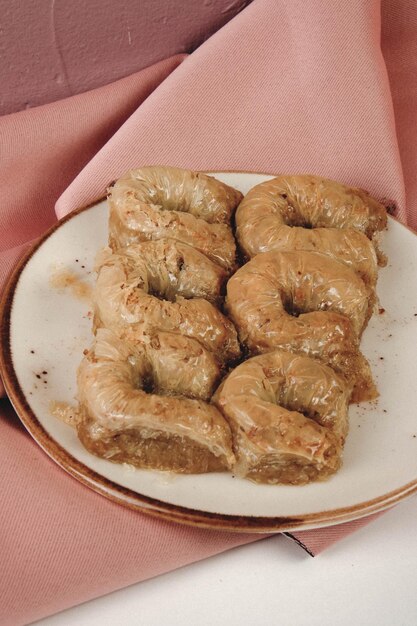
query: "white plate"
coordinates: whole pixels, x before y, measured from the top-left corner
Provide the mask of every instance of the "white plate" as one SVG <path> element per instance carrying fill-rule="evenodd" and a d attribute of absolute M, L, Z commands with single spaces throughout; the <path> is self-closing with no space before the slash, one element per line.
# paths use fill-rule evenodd
<path fill-rule="evenodd" d="M 76 369 L 92 337 L 88 302 L 77 299 L 67 290 L 58 290 L 50 284 L 51 273 L 62 267 L 77 273 L 89 282 L 93 281 L 92 267 L 97 250 L 107 243 L 107 206 L 103 201 L 67 217 L 46 235 L 22 262 L 11 279 L 3 301 L 3 332 L 2 363 L 6 387 L 17 412 L 31 434 L 51 457 L 82 482 L 120 503 L 177 521 L 212 527 L 255 531 L 268 530 L 277 531 L 324 526 L 357 518 L 390 506 L 417 490 L 417 387 L 415 371 L 417 327 L 417 238 L 412 232 L 391 218 L 382 246 L 389 258 L 388 266 L 380 271 L 378 292 L 384 313 L 373 317 L 363 337 L 362 350 L 369 359 L 381 395 L 378 401 L 350 407 L 350 431 L 345 448 L 343 468 L 328 481 L 301 486 L 278 486 L 256 485 L 228 474 L 177 476 L 118 465 L 93 456 L 82 447 L 74 430 L 51 415 L 49 409 L 51 401 L 73 402 L 76 391 Z M 248 173 L 217 173 L 218 178 L 244 192 L 270 176 Z"/>

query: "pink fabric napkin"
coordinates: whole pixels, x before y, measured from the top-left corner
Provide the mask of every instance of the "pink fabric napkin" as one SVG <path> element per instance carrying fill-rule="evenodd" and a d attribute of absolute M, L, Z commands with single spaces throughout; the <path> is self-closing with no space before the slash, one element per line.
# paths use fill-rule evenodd
<path fill-rule="evenodd" d="M 56 205 L 58 217 L 101 196 L 108 182 L 131 166 L 148 163 L 167 163 L 199 169 L 246 169 L 269 172 L 314 172 L 366 187 L 373 195 L 395 199 L 399 218 L 417 228 L 417 185 L 413 176 L 416 168 L 417 122 L 414 114 L 417 102 L 417 7 L 405 1 L 383 0 L 381 49 L 381 8 L 378 0 L 356 0 L 328 3 L 321 0 L 255 0 L 189 57 L 174 57 L 112 85 L 64 101 L 0 119 L 0 185 L 2 206 L 1 269 L 3 278 L 29 241 L 37 236 L 54 221 L 53 202 L 79 171 Z M 82 486 L 56 466 L 26 434 L 6 400 L 2 401 L 0 425 L 0 555 L 0 623 L 22 624 L 121 587 L 261 537 L 215 532 L 168 524 L 122 508 Z M 294 533 L 295 538 L 314 555 L 365 523 L 368 519 L 331 528 Z"/>
<path fill-rule="evenodd" d="M 417 125 L 412 106 L 416 88 L 410 39 L 404 31 L 416 23 L 408 2 L 385 2 L 387 17 L 384 27 L 388 32 L 385 43 L 395 60 L 393 73 L 389 76 L 380 44 L 381 28 L 381 9 L 379 0 L 341 0 L 330 3 L 319 0 L 255 0 L 197 50 L 148 98 L 73 182 L 57 203 L 58 216 L 101 195 L 107 182 L 137 163 L 167 163 L 199 169 L 240 169 L 270 172 L 313 172 L 364 187 L 377 196 L 386 196 L 397 201 L 399 218 L 406 220 L 405 183 L 396 124 L 405 124 L 407 131 L 403 139 L 404 161 L 414 154 L 408 135 L 416 135 Z M 407 208 L 410 223 L 416 223 L 416 200 L 410 188 Z M 397 87 L 401 104 L 396 119 L 390 81 Z M 403 101 L 404 92 L 407 96 L 406 106 Z"/>

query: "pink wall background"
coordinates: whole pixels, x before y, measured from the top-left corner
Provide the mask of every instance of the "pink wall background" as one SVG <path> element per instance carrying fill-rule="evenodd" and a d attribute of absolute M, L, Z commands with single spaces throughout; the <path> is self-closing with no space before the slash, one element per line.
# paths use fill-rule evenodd
<path fill-rule="evenodd" d="M 160 60 L 181 52 L 191 52 L 247 5 L 251 0 L 23 0 L 18 1 L 0 0 L 0 115 L 50 102 L 98 87 L 133 73 Z"/>

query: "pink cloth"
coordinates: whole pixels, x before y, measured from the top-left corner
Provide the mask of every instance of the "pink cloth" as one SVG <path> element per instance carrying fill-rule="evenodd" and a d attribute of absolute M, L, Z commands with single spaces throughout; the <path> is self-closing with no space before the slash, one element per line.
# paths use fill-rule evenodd
<path fill-rule="evenodd" d="M 313 172 L 364 187 L 377 196 L 387 196 L 397 201 L 399 218 L 406 218 L 404 181 L 388 74 L 380 46 L 380 0 L 357 0 L 328 3 L 321 0 L 255 0 L 184 62 L 175 74 L 168 78 L 132 116 L 72 183 L 56 204 L 59 217 L 102 194 L 106 182 L 138 163 L 167 163 L 199 169 L 239 169 L 272 172 Z M 416 213 L 416 198 L 409 198 L 410 221 Z M 414 76 L 410 73 L 408 81 L 415 83 Z"/>
<path fill-rule="evenodd" d="M 399 218 L 417 227 L 417 187 L 414 176 L 417 155 L 416 82 L 417 9 L 405 0 L 383 0 L 382 51 L 380 44 L 381 18 L 379 0 L 356 0 L 328 3 L 321 0 L 256 0 L 182 63 L 178 57 L 108 87 L 52 105 L 0 119 L 2 223 L 3 276 L 27 241 L 36 236 L 53 221 L 53 202 L 69 181 L 88 163 L 56 203 L 59 216 L 102 195 L 107 183 L 127 168 L 146 163 L 168 163 L 202 169 L 250 169 L 260 171 L 315 172 L 366 187 L 371 193 L 396 200 Z M 0 623 L 22 624 L 123 586 L 260 537 L 182 528 L 120 508 L 85 488 L 61 471 L 23 431 L 5 400 L 0 425 L 0 486 L 2 496 L 0 546 Z M 367 522 L 369 518 L 351 524 L 293 534 L 314 554 Z"/>

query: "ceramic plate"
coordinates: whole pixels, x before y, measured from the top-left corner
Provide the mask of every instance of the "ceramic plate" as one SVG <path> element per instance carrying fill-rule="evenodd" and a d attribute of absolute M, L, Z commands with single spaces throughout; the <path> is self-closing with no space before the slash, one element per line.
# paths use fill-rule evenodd
<path fill-rule="evenodd" d="M 94 205 L 77 211 L 58 223 L 25 257 L 11 278 L 3 300 L 2 333 L 2 364 L 6 388 L 17 412 L 28 430 L 43 449 L 62 467 L 86 485 L 123 505 L 177 521 L 210 527 L 256 531 L 276 531 L 312 528 L 348 521 L 389 507 L 417 490 L 417 387 L 415 373 L 417 326 L 417 236 L 391 218 L 382 246 L 389 259 L 388 266 L 380 271 L 378 291 L 382 313 L 373 316 L 362 340 L 362 349 L 370 361 L 380 393 L 378 401 L 350 407 L 350 431 L 345 448 L 343 468 L 328 481 L 304 486 L 277 486 L 259 485 L 224 474 L 178 476 L 119 465 L 94 457 L 81 446 L 74 430 L 50 413 L 51 402 L 74 402 L 76 391 L 76 368 L 92 338 L 89 301 L 82 298 L 84 289 L 58 288 L 53 276 L 74 275 L 88 286 L 94 279 L 92 269 L 96 252 L 107 242 L 107 208 L 104 200 Z M 251 173 L 217 173 L 217 177 L 245 193 L 250 187 L 270 177 Z"/>

